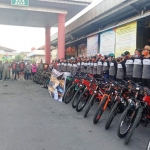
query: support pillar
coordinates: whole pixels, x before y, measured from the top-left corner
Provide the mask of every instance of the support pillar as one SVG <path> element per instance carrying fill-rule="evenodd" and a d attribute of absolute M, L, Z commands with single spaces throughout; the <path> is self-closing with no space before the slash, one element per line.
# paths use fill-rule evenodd
<path fill-rule="evenodd" d="M 45 30 L 45 60 L 49 65 L 50 63 L 50 46 L 51 48 L 50 43 L 50 30 L 51 28 L 50 27 L 46 27 Z"/>
<path fill-rule="evenodd" d="M 64 59 L 65 57 L 65 16 L 67 15 L 63 14 L 58 14 L 58 58 L 60 59 Z"/>

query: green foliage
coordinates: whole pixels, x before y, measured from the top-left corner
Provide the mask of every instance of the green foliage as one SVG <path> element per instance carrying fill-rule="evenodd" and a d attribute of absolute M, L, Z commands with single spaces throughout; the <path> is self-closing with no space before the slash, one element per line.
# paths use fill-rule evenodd
<path fill-rule="evenodd" d="M 23 59 L 23 55 L 19 54 L 15 56 L 15 60 L 17 61 L 21 61 Z"/>
<path fill-rule="evenodd" d="M 36 62 L 35 59 L 30 59 L 30 63 L 32 63 Z"/>

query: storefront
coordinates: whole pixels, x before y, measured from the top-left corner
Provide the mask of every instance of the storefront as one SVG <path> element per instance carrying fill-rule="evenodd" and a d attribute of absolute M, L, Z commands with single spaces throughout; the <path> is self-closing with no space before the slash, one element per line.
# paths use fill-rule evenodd
<path fill-rule="evenodd" d="M 71 47 L 66 48 L 65 54 L 65 58 L 68 59 L 70 59 L 72 57 L 77 57 L 77 49 L 74 45 L 73 47 L 69 46 Z"/>
<path fill-rule="evenodd" d="M 84 44 L 78 45 L 78 57 L 82 57 L 82 56 L 86 57 L 87 55 L 87 45 L 83 43 Z"/>

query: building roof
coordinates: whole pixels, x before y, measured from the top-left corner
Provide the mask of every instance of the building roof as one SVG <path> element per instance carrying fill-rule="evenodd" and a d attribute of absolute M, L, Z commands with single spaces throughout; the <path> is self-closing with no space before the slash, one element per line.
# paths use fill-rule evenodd
<path fill-rule="evenodd" d="M 45 56 L 45 50 L 33 50 L 35 51 L 31 51 L 31 52 L 27 54 L 27 57 L 38 56 Z"/>
<path fill-rule="evenodd" d="M 6 52 L 15 52 L 16 50 L 2 46 L 0 44 L 0 50 L 2 50 Z"/>

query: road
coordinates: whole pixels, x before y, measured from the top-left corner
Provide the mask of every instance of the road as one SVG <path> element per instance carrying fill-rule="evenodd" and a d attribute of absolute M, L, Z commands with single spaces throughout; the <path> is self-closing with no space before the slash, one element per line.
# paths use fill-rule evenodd
<path fill-rule="evenodd" d="M 87 118 L 84 120 L 83 115 L 84 111 L 79 113 L 72 109 L 70 104 L 67 105 L 63 103 L 53 100 L 49 95 L 48 91 L 41 86 L 36 84 L 31 81 L 5 81 L 0 83 L 0 144 L 0 150 L 99 150 L 145 150 L 147 142 L 149 138 L 150 134 L 150 129 L 148 126 L 147 128 L 141 127 L 137 128 L 128 146 L 124 145 L 124 140 L 117 137 L 116 132 L 116 128 L 118 116 L 113 123 L 111 128 L 107 132 L 104 128 L 105 122 L 108 112 L 105 112 L 103 117 L 101 118 L 102 120 L 96 125 L 92 124 L 92 120 L 94 112 L 94 107 Z"/>

